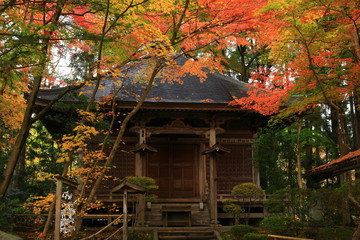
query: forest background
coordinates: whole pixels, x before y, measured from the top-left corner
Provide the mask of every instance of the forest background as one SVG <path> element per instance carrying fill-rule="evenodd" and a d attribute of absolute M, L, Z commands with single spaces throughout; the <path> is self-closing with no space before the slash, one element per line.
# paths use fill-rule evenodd
<path fill-rule="evenodd" d="M 81 213 L 96 205 L 93 200 L 97 188 L 106 175 L 106 171 L 111 164 L 128 122 L 141 106 L 154 80 L 160 74 L 171 82 L 186 71 L 204 78 L 203 68 L 215 70 L 249 84 L 249 96 L 229 103 L 244 109 L 250 109 L 271 117 L 268 127 L 260 131 L 256 142 L 254 159 L 261 170 L 261 186 L 270 194 L 282 189 L 326 188 L 331 189 L 353 179 L 348 174 L 319 183 L 303 176 L 306 171 L 360 148 L 360 92 L 359 88 L 360 58 L 360 3 L 355 0 L 230 0 L 226 1 L 214 0 L 124 0 L 120 1 L 102 0 L 59 0 L 55 1 L 35 0 L 20 1 L 14 0 L 1 0 L 0 5 L 0 168 L 1 175 L 0 196 L 4 215 L 13 210 L 18 211 L 17 205 L 43 197 L 33 205 L 49 209 L 54 188 L 53 179 L 55 175 L 70 176 L 82 183 L 79 189 L 77 211 Z M 121 113 L 117 112 L 114 101 L 95 102 L 95 94 L 105 76 L 116 76 L 115 84 L 121 89 L 121 79 L 127 77 L 124 70 L 134 68 L 145 61 L 147 66 L 137 80 L 146 82 L 147 86 L 136 107 L 125 116 L 115 141 L 110 143 L 110 154 L 103 153 L 115 119 Z M 61 136 L 50 135 L 40 121 L 49 109 L 65 107 L 57 102 L 64 96 L 87 85 L 92 85 L 94 90 L 86 106 L 78 110 L 79 122 L 67 126 L 68 134 Z M 35 102 L 40 88 L 64 87 L 62 92 L 46 107 L 35 113 Z M 96 136 L 103 139 L 103 149 L 92 152 L 87 146 L 88 140 Z M 175 59 L 185 55 L 189 61 L 180 69 L 173 69 Z M 360 208 L 358 198 L 350 190 L 348 198 L 355 208 Z M 114 109 L 104 115 L 97 110 L 106 103 Z M 85 186 L 92 189 L 89 196 L 84 197 Z M 341 217 L 344 224 L 350 222 L 349 217 Z"/>

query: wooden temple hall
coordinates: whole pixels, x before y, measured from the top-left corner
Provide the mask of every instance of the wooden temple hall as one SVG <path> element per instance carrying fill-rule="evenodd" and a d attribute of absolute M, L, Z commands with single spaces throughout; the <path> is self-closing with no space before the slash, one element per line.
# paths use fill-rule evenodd
<path fill-rule="evenodd" d="M 222 207 L 222 201 L 231 197 L 231 191 L 234 186 L 241 183 L 248 182 L 259 184 L 259 172 L 251 162 L 253 141 L 256 136 L 257 129 L 266 122 L 266 118 L 254 112 L 242 110 L 238 107 L 227 105 L 232 99 L 245 96 L 247 90 L 244 83 L 218 73 L 208 73 L 205 81 L 201 83 L 198 77 L 189 75 L 182 78 L 183 84 L 175 83 L 158 83 L 162 80 L 158 78 L 141 109 L 132 120 L 127 129 L 121 151 L 119 151 L 113 164 L 115 168 L 110 169 L 110 175 L 121 179 L 127 176 L 146 176 L 155 179 L 159 188 L 155 193 L 158 197 L 155 201 L 145 203 L 145 226 L 205 226 L 221 224 L 226 225 L 231 223 L 232 216 L 223 212 Z M 125 83 L 123 88 L 117 95 L 118 107 L 125 111 L 129 111 L 136 103 L 141 83 L 130 83 Z M 107 185 L 98 190 L 97 198 L 108 203 L 122 201 L 121 193 L 111 194 L 111 190 L 115 185 Z M 56 96 L 62 89 L 41 90 L 37 103 L 40 107 Z M 116 87 L 111 79 L 104 81 L 96 97 L 100 99 L 110 94 Z M 252 208 L 251 219 L 263 218 L 262 202 L 257 202 Z M 59 127 L 53 118 L 43 118 L 44 124 L 52 131 L 58 131 Z M 68 96 L 61 101 L 65 103 L 73 103 L 79 101 L 73 96 Z M 47 114 L 55 116 L 59 110 L 53 109 Z"/>

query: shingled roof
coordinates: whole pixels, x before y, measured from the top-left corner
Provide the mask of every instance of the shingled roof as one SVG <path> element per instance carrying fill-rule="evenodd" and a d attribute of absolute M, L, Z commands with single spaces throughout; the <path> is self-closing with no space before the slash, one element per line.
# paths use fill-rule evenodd
<path fill-rule="evenodd" d="M 315 179 L 320 180 L 336 176 L 347 171 L 360 168 L 360 149 L 357 150 L 349 153 L 343 156 L 328 163 L 314 168 L 307 172 L 306 175 Z"/>
<path fill-rule="evenodd" d="M 171 83 L 167 82 L 162 82 L 163 79 L 157 78 L 148 95 L 145 101 L 145 106 L 158 106 L 166 104 L 189 106 L 222 106 L 231 109 L 239 109 L 238 107 L 228 106 L 228 103 L 236 98 L 240 98 L 246 96 L 247 89 L 246 84 L 242 82 L 216 72 L 212 72 L 208 71 L 205 81 L 201 82 L 198 76 L 191 75 L 187 75 L 181 78 L 182 84 L 175 82 Z M 116 99 L 124 105 L 129 105 L 134 104 L 138 100 L 145 88 L 145 83 L 135 82 L 133 78 L 125 78 L 123 89 L 117 94 Z M 106 96 L 110 96 L 118 87 L 110 76 L 103 80 L 102 79 L 101 88 L 97 91 L 96 100 L 100 100 Z M 63 88 L 52 89 L 40 90 L 38 97 L 38 104 L 45 103 L 51 100 L 61 92 Z M 64 97 L 61 102 L 78 102 L 79 98 L 73 93 Z M 90 91 L 92 87 L 86 87 L 80 91 L 88 92 L 83 95 L 90 97 Z"/>

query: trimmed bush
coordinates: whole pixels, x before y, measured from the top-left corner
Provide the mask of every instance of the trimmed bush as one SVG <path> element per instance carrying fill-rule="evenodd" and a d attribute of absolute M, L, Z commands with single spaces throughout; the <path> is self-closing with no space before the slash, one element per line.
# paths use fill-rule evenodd
<path fill-rule="evenodd" d="M 256 199 L 265 197 L 265 193 L 260 186 L 257 185 L 253 183 L 241 183 L 243 184 L 236 185 L 232 190 L 232 195 L 236 197 L 249 198 L 254 198 Z"/>
<path fill-rule="evenodd" d="M 251 233 L 256 232 L 256 228 L 252 226 L 246 225 L 236 225 L 232 226 L 229 232 L 234 238 L 235 239 L 242 239 L 247 233 Z"/>
<path fill-rule="evenodd" d="M 235 225 L 241 224 L 240 223 L 240 214 L 245 212 L 244 208 L 243 208 L 239 205 L 233 202 L 234 201 L 230 199 L 226 199 L 222 201 L 223 205 L 223 208 L 224 212 L 229 213 L 233 215 L 235 221 Z"/>
<path fill-rule="evenodd" d="M 352 239 L 352 236 L 354 232 L 353 229 L 344 227 L 333 227 L 331 228 L 324 228 L 320 230 L 316 238 L 316 239 L 321 240 L 330 240 L 328 239 L 335 240 L 347 240 Z"/>
<path fill-rule="evenodd" d="M 286 216 L 269 216 L 260 222 L 260 228 L 272 234 L 286 235 L 291 236 L 295 236 L 297 233 L 299 229 L 301 224 L 299 221 L 295 220 L 290 217 Z"/>
<path fill-rule="evenodd" d="M 270 239 L 267 235 L 263 234 L 255 233 L 248 233 L 241 239 L 246 240 L 270 240 Z"/>
<path fill-rule="evenodd" d="M 251 209 L 251 204 L 253 200 L 257 199 L 261 199 L 265 197 L 265 193 L 263 189 L 258 185 L 253 183 L 243 183 L 233 187 L 231 194 L 236 198 L 249 198 L 248 209 L 247 213 L 246 214 L 246 224 L 249 224 Z"/>

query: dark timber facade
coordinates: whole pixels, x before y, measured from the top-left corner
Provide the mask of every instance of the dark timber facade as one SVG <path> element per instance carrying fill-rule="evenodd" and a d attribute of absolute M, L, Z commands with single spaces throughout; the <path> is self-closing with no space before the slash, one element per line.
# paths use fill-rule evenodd
<path fill-rule="evenodd" d="M 208 73 L 206 81 L 201 83 L 195 75 L 182 78 L 183 84 L 158 83 L 154 85 L 147 99 L 140 110 L 132 120 L 127 129 L 121 151 L 118 152 L 113 164 L 117 168 L 112 168 L 109 174 L 120 179 L 127 176 L 147 176 L 155 179 L 159 189 L 154 193 L 158 195 L 157 201 L 146 203 L 145 224 L 149 226 L 200 226 L 216 224 L 229 216 L 221 212 L 221 201 L 225 198 L 229 198 L 232 189 L 235 185 L 246 182 L 251 182 L 259 184 L 259 172 L 251 162 L 252 150 L 252 144 L 256 136 L 258 127 L 264 124 L 265 118 L 253 112 L 242 110 L 238 107 L 227 105 L 232 99 L 245 96 L 247 89 L 243 83 L 217 73 Z M 124 91 L 120 91 L 117 96 L 118 107 L 125 112 L 132 108 L 137 100 L 134 95 L 139 94 L 140 83 L 124 83 Z M 97 198 L 109 203 L 117 196 L 111 196 L 110 191 L 113 186 L 109 185 L 99 189 Z M 41 90 L 38 100 L 38 106 L 42 105 L 53 98 L 58 90 Z M 97 96 L 98 100 L 111 93 L 114 88 L 111 80 L 106 80 Z M 44 120 L 45 124 L 52 125 L 51 121 Z M 74 101 L 69 98 L 62 101 Z"/>

